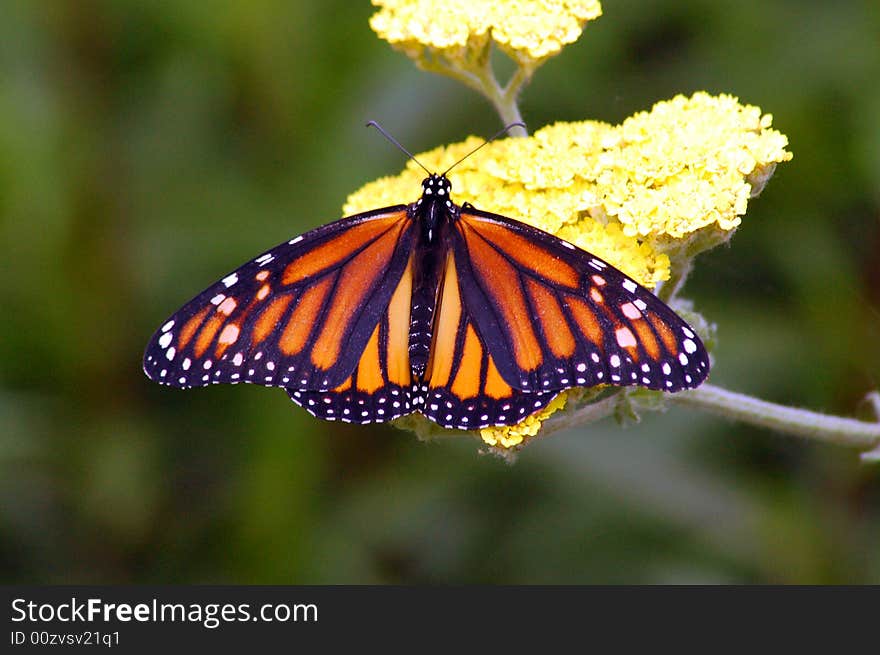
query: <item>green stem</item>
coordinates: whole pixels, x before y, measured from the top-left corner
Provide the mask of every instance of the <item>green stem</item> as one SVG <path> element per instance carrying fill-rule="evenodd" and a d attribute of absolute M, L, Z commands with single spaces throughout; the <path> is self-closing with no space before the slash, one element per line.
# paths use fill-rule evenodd
<path fill-rule="evenodd" d="M 657 295 L 662 301 L 668 304 L 673 300 L 684 285 L 692 268 L 692 260 L 688 259 L 673 260 L 671 257 L 670 278 L 663 283 Z"/>
<path fill-rule="evenodd" d="M 517 103 L 518 96 L 523 87 L 531 78 L 534 69 L 520 64 L 506 85 L 502 88 L 494 74 L 487 58 L 482 77 L 484 81 L 484 88 L 483 93 L 488 97 L 495 107 L 505 126 L 517 122 L 522 123 L 524 122 Z M 528 136 L 528 132 L 522 128 L 515 128 L 510 131 L 510 136 Z"/>
<path fill-rule="evenodd" d="M 423 58 L 418 61 L 418 65 L 424 70 L 444 75 L 458 81 L 482 94 L 493 104 L 504 125 L 524 122 L 517 103 L 518 95 L 522 88 L 531 78 L 534 68 L 519 64 L 516 71 L 504 87 L 500 85 L 492 69 L 487 44 L 486 51 L 476 58 L 467 69 L 458 65 L 452 64 L 441 57 Z M 527 136 L 528 132 L 522 128 L 513 128 L 510 132 L 510 136 Z"/>
<path fill-rule="evenodd" d="M 880 461 L 880 420 L 866 421 L 823 414 L 807 410 L 779 405 L 707 384 L 696 389 L 671 395 L 670 399 L 679 404 L 705 410 L 750 424 L 771 429 L 783 433 L 833 444 L 873 450 L 862 455 L 865 460 Z M 880 417 L 880 395 L 874 394 L 868 397 L 876 415 Z"/>
<path fill-rule="evenodd" d="M 570 411 L 567 409 L 556 413 L 541 426 L 539 436 L 543 437 L 556 432 L 577 427 L 595 422 L 614 414 L 618 400 L 618 392 L 599 400 Z"/>
<path fill-rule="evenodd" d="M 502 96 L 498 98 L 490 98 L 505 126 L 515 123 L 524 123 L 523 119 L 516 102 Z M 510 136 L 528 136 L 528 132 L 523 128 L 516 127 L 509 131 Z"/>
<path fill-rule="evenodd" d="M 765 401 L 708 384 L 704 384 L 697 389 L 666 395 L 666 399 L 681 405 L 698 408 L 709 412 L 782 433 L 832 444 L 857 448 L 865 451 L 861 456 L 864 462 L 880 462 L 880 393 L 874 392 L 868 395 L 867 400 L 873 411 L 874 421 L 868 421 L 828 415 L 797 408 L 788 407 Z M 543 425 L 540 433 L 542 437 L 558 431 L 575 428 L 594 422 L 615 414 L 621 399 L 618 392 L 582 407 L 557 413 Z"/>

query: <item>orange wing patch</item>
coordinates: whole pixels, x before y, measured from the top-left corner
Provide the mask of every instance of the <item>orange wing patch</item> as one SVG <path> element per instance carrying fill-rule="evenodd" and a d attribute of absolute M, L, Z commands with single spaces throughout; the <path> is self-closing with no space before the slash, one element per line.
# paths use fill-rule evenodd
<path fill-rule="evenodd" d="M 401 228 L 400 224 L 405 212 L 396 212 L 385 217 L 366 221 L 351 227 L 334 238 L 307 252 L 289 264 L 284 270 L 281 282 L 286 285 L 295 284 L 339 264 L 353 252 L 357 251 L 395 227 Z"/>
<path fill-rule="evenodd" d="M 183 350 L 190 341 L 202 323 L 208 312 L 211 308 L 211 306 L 207 306 L 188 320 L 181 330 L 178 340 L 178 349 Z"/>
<path fill-rule="evenodd" d="M 543 328 L 543 332 L 549 346 L 554 355 L 559 358 L 567 358 L 572 356 L 576 347 L 576 343 L 560 305 L 553 293 L 546 287 L 529 278 L 526 285 L 534 307 L 537 311 L 537 318 Z"/>
<path fill-rule="evenodd" d="M 638 339 L 651 359 L 655 361 L 659 360 L 661 353 L 658 342 L 653 332 L 648 324 L 643 320 L 633 321 L 633 329 L 635 329 Z"/>
<path fill-rule="evenodd" d="M 296 355 L 303 349 L 314 327 L 326 297 L 336 276 L 329 276 L 320 283 L 310 288 L 301 296 L 288 321 L 281 335 L 279 342 L 280 350 L 286 355 Z"/>
<path fill-rule="evenodd" d="M 379 326 L 377 326 L 371 336 L 358 364 L 356 377 L 357 385 L 357 390 L 372 393 L 384 386 L 385 382 L 383 378 L 380 361 L 379 334 Z"/>
<path fill-rule="evenodd" d="M 484 350 L 472 326 L 468 324 L 466 331 L 464 345 L 456 376 L 451 386 L 452 393 L 461 399 L 476 397 L 481 389 L 481 369 Z"/>
<path fill-rule="evenodd" d="M 565 296 L 565 302 L 580 330 L 589 341 L 601 352 L 605 350 L 604 341 L 604 334 L 598 318 L 586 302 L 575 296 Z"/>
<path fill-rule="evenodd" d="M 676 353 L 678 349 L 678 345 L 675 337 L 667 324 L 656 314 L 652 312 L 648 312 L 647 315 L 648 319 L 659 335 L 668 352 Z"/>
<path fill-rule="evenodd" d="M 495 399 L 500 399 L 509 397 L 513 394 L 513 390 L 510 385 L 505 382 L 498 371 L 493 358 L 489 355 L 485 382 L 484 385 L 484 393 L 489 397 Z"/>
<path fill-rule="evenodd" d="M 201 357 L 210 345 L 224 321 L 224 317 L 215 313 L 206 323 L 202 328 L 197 337 L 194 346 L 194 353 L 196 357 Z"/>
<path fill-rule="evenodd" d="M 269 334 L 273 331 L 280 322 L 283 315 L 293 298 L 293 294 L 284 294 L 272 301 L 262 312 L 255 322 L 252 333 L 252 344 L 256 345 L 264 341 Z"/>
<path fill-rule="evenodd" d="M 431 386 L 441 387 L 448 384 L 452 369 L 456 343 L 462 312 L 462 306 L 456 268 L 454 258 L 451 253 L 447 258 L 445 272 L 441 282 L 442 286 L 439 303 L 436 309 L 437 314 L 432 345 L 427 369 L 429 373 L 427 377 Z"/>
<path fill-rule="evenodd" d="M 506 328 L 510 335 L 517 366 L 524 371 L 532 371 L 544 362 L 542 350 L 528 317 L 530 316 L 526 301 L 518 284 L 512 284 L 518 277 L 516 269 L 489 244 L 472 229 L 463 229 L 474 270 L 481 279 L 484 288 L 501 310 Z"/>
<path fill-rule="evenodd" d="M 538 276 L 546 278 L 557 284 L 567 287 L 573 290 L 579 288 L 580 276 L 576 269 L 543 248 L 538 243 L 515 232 L 508 227 L 485 220 L 470 220 L 464 215 L 461 221 L 469 228 L 468 232 L 475 233 L 489 242 L 497 245 L 520 266 Z M 470 244 L 473 238 L 468 238 Z"/>
<path fill-rule="evenodd" d="M 312 361 L 316 367 L 327 370 L 336 363 L 342 348 L 342 340 L 346 333 L 345 329 L 352 317 L 356 315 L 364 300 L 387 268 L 395 251 L 397 243 L 405 224 L 399 220 L 395 228 L 388 230 L 347 263 L 341 270 L 338 283 L 323 322 L 325 326 L 332 326 L 333 329 L 324 329 L 316 341 L 312 355 Z"/>
<path fill-rule="evenodd" d="M 400 282 L 391 299 L 387 314 L 387 338 L 386 367 L 388 379 L 394 384 L 405 386 L 411 384 L 411 375 L 409 353 L 410 319 L 412 300 L 413 270 L 413 260 L 411 256 Z"/>

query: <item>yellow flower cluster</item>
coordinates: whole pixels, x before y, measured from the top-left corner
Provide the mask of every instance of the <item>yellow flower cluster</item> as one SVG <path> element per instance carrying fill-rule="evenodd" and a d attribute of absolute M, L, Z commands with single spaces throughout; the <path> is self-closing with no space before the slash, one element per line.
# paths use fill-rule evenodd
<path fill-rule="evenodd" d="M 598 0 L 373 0 L 373 4 L 382 8 L 370 19 L 370 26 L 379 36 L 418 61 L 428 48 L 452 61 L 467 59 L 484 48 L 487 39 L 491 39 L 515 59 L 539 61 L 559 52 L 563 46 L 578 39 L 586 22 L 601 16 L 601 7 Z"/>
<path fill-rule="evenodd" d="M 545 408 L 516 425 L 503 427 L 493 427 L 482 429 L 480 435 L 483 441 L 488 445 L 499 448 L 507 449 L 519 447 L 527 440 L 537 435 L 543 422 L 555 412 L 564 408 L 568 395 L 563 391 L 552 400 Z"/>
<path fill-rule="evenodd" d="M 669 251 L 708 232 L 707 244 L 718 244 L 717 234 L 729 234 L 740 222 L 749 198 L 757 194 L 777 163 L 791 159 L 786 137 L 770 127 L 771 117 L 755 107 L 741 105 L 732 96 L 698 93 L 691 97 L 679 96 L 633 116 L 617 126 L 594 121 L 559 123 L 543 128 L 530 137 L 495 141 L 466 159 L 450 173 L 454 201 L 514 218 L 555 234 L 609 262 L 648 288 L 670 277 Z M 401 174 L 367 184 L 349 197 L 343 211 L 345 215 L 417 200 L 424 172 L 412 161 Z M 488 443 L 505 447 L 523 442 L 555 409 L 553 404 L 517 427 L 484 429 L 481 436 Z M 417 159 L 430 170 L 443 171 L 481 144 L 482 140 L 472 136 L 465 141 L 417 155 Z"/>
<path fill-rule="evenodd" d="M 616 127 L 597 122 L 561 123 L 540 130 L 530 140 L 508 141 L 491 152 L 495 156 L 484 165 L 494 176 L 506 182 L 518 182 L 528 189 L 565 188 L 568 192 L 593 197 L 596 201 L 588 215 L 605 225 L 611 220 L 619 222 L 626 237 L 670 237 L 677 240 L 710 225 L 726 232 L 738 226 L 750 197 L 756 196 L 777 163 L 791 159 L 786 136 L 770 128 L 772 116 L 762 114 L 758 107 L 742 105 L 730 95 L 713 96 L 700 92 L 690 97 L 680 96 L 656 104 L 650 112 L 639 112 Z"/>

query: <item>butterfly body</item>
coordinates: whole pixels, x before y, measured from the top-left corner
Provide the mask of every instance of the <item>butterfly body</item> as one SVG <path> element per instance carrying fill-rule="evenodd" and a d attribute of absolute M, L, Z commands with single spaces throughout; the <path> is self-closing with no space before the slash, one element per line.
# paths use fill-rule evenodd
<path fill-rule="evenodd" d="M 457 218 L 457 207 L 451 202 L 450 195 L 451 186 L 445 177 L 431 176 L 423 180 L 423 192 L 421 197 L 407 207 L 407 214 L 416 227 L 418 235 L 413 261 L 413 288 L 411 308 L 409 351 L 413 379 L 419 381 L 423 378 L 427 366 L 434 327 L 434 319 L 443 267 L 448 251 L 450 223 Z"/>
<path fill-rule="evenodd" d="M 144 355 L 144 369 L 149 378 L 176 387 L 245 382 L 284 387 L 292 400 L 319 418 L 360 423 L 383 422 L 417 411 L 444 427 L 466 429 L 515 424 L 547 405 L 562 389 L 600 384 L 637 385 L 668 391 L 697 387 L 709 373 L 708 355 L 693 329 L 651 293 L 605 262 L 554 236 L 517 221 L 452 202 L 450 184 L 444 175 L 431 175 L 422 182 L 422 195 L 417 201 L 347 217 L 280 244 L 223 278 L 182 307 L 155 333 Z"/>

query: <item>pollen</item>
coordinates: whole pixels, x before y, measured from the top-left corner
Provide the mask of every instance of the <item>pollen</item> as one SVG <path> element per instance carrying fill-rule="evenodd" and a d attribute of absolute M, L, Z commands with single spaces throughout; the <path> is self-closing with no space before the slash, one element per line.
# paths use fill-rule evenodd
<path fill-rule="evenodd" d="M 485 443 L 491 446 L 503 449 L 508 449 L 520 447 L 527 441 L 537 435 L 543 423 L 554 413 L 564 408 L 568 396 L 564 391 L 559 394 L 542 409 L 527 417 L 520 423 L 510 426 L 497 426 L 480 429 L 480 436 Z"/>

